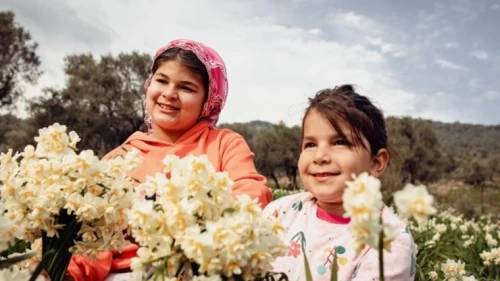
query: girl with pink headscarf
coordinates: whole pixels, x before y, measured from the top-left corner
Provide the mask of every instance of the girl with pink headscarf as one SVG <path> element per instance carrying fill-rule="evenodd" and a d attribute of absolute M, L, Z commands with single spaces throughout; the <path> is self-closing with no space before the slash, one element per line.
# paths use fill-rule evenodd
<path fill-rule="evenodd" d="M 218 171 L 226 171 L 234 182 L 232 195 L 245 194 L 258 199 L 263 208 L 273 199 L 264 177 L 257 173 L 253 160 L 254 156 L 243 137 L 229 129 L 214 129 L 227 97 L 228 87 L 225 64 L 215 50 L 201 43 L 189 40 L 175 40 L 159 50 L 155 55 L 151 74 L 145 83 L 146 98 L 144 103 L 147 113 L 145 121 L 149 129 L 148 133 L 136 132 L 127 139 L 122 146 L 128 150 L 135 148 L 142 152 L 143 164 L 129 175 L 143 182 L 147 175 L 153 175 L 163 170 L 162 160 L 168 154 L 174 154 L 183 157 L 189 154 L 200 155 L 205 153 Z M 77 281 L 130 280 L 130 259 L 136 256 L 137 245 L 131 244 L 120 253 L 103 252 L 97 260 L 90 260 L 85 256 L 75 255 L 72 259 L 67 271 L 69 279 Z M 109 153 L 105 158 L 111 158 L 124 153 L 123 148 L 117 148 Z"/>

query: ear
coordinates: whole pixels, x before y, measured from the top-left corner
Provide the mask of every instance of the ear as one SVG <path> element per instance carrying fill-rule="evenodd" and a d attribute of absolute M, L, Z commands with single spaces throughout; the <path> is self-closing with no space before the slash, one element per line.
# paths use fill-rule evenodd
<path fill-rule="evenodd" d="M 375 177 L 379 178 L 384 172 L 389 163 L 390 159 L 390 155 L 386 148 L 381 148 L 377 153 L 372 159 L 372 162 L 370 170 L 370 174 Z"/>

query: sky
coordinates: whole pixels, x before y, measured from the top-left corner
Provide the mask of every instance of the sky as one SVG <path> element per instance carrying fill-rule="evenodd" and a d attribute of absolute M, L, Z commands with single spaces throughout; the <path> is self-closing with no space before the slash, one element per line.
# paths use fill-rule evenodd
<path fill-rule="evenodd" d="M 38 45 L 44 73 L 40 78 L 37 85 L 26 89 L 26 98 L 39 95 L 44 87 L 64 87 L 66 79 L 63 72 L 64 57 L 70 54 L 91 52 L 97 59 L 100 55 L 136 51 L 148 53 L 152 56 L 158 48 L 177 38 L 186 38 L 202 42 L 217 50 L 226 63 L 229 83 L 229 96 L 219 122 L 244 122 L 262 120 L 275 123 L 282 121 L 289 125 L 300 124 L 308 99 L 321 89 L 347 83 L 355 85 L 358 92 L 367 96 L 389 116 L 407 116 L 441 121 L 493 125 L 500 125 L 500 0 L 444 0 L 402 1 L 380 0 L 192 0 L 175 1 L 159 0 L 138 1 L 128 0 L 91 0 L 81 1 L 59 0 L 1 0 L 0 10 L 13 10 L 17 22 L 28 30 Z"/>

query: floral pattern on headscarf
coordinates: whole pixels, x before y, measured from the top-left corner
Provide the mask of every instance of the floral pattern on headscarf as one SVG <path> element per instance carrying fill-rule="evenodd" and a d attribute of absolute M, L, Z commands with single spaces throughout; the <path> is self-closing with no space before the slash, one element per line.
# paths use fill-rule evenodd
<path fill-rule="evenodd" d="M 209 78 L 209 83 L 208 96 L 201 113 L 200 120 L 205 120 L 213 127 L 216 125 L 221 111 L 224 107 L 228 92 L 228 84 L 225 64 L 222 59 L 216 51 L 202 43 L 191 40 L 183 39 L 178 39 L 173 41 L 172 41 L 157 51 L 154 57 L 154 61 L 164 52 L 169 49 L 177 47 L 183 49 L 188 50 L 193 52 L 203 64 L 207 70 Z M 150 132 L 152 128 L 152 121 L 150 113 L 146 113 L 145 122 Z M 152 79 L 153 74 L 152 72 L 145 82 L 144 87 L 146 93 Z"/>

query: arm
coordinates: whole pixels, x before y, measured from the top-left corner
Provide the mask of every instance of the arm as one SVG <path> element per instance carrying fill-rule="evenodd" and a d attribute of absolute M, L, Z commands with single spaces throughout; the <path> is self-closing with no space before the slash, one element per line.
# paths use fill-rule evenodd
<path fill-rule="evenodd" d="M 413 281 L 415 277 L 416 257 L 412 236 L 407 233 L 400 233 L 392 243 L 391 246 L 391 252 L 384 251 L 384 276 L 386 281 Z M 352 278 L 353 281 L 362 280 L 379 280 L 379 265 L 378 250 L 370 249 L 360 261 L 359 261 Z"/>
<path fill-rule="evenodd" d="M 259 174 L 256 170 L 253 160 L 254 156 L 245 140 L 241 136 L 237 135 L 237 137 L 232 138 L 224 145 L 220 148 L 223 150 L 222 154 L 222 170 L 228 172 L 230 177 L 234 182 L 232 193 L 233 193 L 233 198 L 239 194 L 247 194 L 252 198 L 258 198 L 260 204 L 262 208 L 272 201 L 272 194 L 270 190 L 266 185 L 267 181 L 265 177 Z"/>

